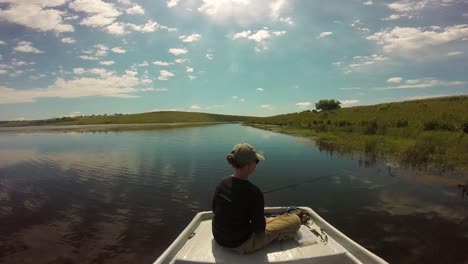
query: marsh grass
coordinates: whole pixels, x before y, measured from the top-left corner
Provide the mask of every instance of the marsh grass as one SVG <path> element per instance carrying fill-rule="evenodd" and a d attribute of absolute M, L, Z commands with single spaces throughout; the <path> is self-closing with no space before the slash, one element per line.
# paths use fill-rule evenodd
<path fill-rule="evenodd" d="M 325 112 L 307 111 L 264 118 L 250 118 L 246 123 L 261 128 L 271 129 L 273 125 L 277 126 L 276 130 L 280 132 L 315 138 L 322 142 L 322 147 L 333 148 L 340 153 L 351 153 L 357 151 L 365 156 L 366 161 L 381 159 L 391 159 L 405 165 L 415 167 L 434 167 L 452 170 L 468 170 L 468 96 L 451 97 L 421 100 L 346 108 Z"/>

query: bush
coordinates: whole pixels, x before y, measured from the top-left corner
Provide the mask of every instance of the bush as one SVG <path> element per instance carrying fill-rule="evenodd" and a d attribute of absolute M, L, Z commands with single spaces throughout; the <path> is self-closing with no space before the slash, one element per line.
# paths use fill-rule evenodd
<path fill-rule="evenodd" d="M 408 125 L 408 121 L 404 119 L 401 119 L 396 122 L 396 127 L 398 128 L 407 127 Z"/>
<path fill-rule="evenodd" d="M 468 133 L 468 122 L 464 123 L 463 123 L 461 127 L 464 133 Z"/>
<path fill-rule="evenodd" d="M 315 105 L 316 109 L 325 111 L 330 110 L 332 110 L 340 108 L 341 107 L 340 104 L 342 103 L 337 100 L 332 99 L 330 100 L 319 100 L 319 102 L 315 103 Z"/>
<path fill-rule="evenodd" d="M 321 124 L 315 127 L 315 131 L 320 132 L 324 132 L 328 131 L 327 128 L 328 127 L 324 124 Z"/>
<path fill-rule="evenodd" d="M 371 135 L 376 134 L 378 130 L 378 126 L 377 121 L 373 120 L 370 121 L 369 120 L 365 126 L 363 133 L 367 135 Z"/>
<path fill-rule="evenodd" d="M 430 161 L 431 157 L 435 152 L 436 148 L 434 144 L 429 141 L 421 141 L 419 142 L 418 142 L 413 146 L 409 148 L 405 151 L 403 155 L 404 157 L 404 162 L 413 166 L 424 165 L 425 165 Z"/>
<path fill-rule="evenodd" d="M 452 123 L 440 122 L 436 120 L 431 120 L 423 123 L 423 130 L 428 131 L 437 130 L 454 131 L 456 130 L 456 126 L 453 124 Z"/>
<path fill-rule="evenodd" d="M 352 125 L 352 123 L 347 121 L 339 121 L 338 124 L 339 127 L 350 126 Z"/>

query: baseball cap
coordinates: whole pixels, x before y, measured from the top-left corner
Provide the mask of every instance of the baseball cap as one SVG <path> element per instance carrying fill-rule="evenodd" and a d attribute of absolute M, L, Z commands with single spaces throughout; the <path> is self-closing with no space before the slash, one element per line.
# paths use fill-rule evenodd
<path fill-rule="evenodd" d="M 265 157 L 257 153 L 253 146 L 247 143 L 241 143 L 234 146 L 231 152 L 234 156 L 234 158 L 239 165 L 242 166 L 246 165 L 253 161 L 260 160 L 265 160 Z"/>

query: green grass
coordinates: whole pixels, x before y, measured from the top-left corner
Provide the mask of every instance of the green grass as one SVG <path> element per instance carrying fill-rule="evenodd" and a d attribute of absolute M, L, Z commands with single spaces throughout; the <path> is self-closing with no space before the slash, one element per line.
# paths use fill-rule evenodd
<path fill-rule="evenodd" d="M 319 148 L 346 154 L 362 155 L 365 160 L 387 159 L 406 165 L 416 167 L 433 167 L 452 170 L 468 170 L 468 101 L 468 96 L 450 97 L 382 104 L 378 105 L 353 107 L 321 112 L 307 111 L 263 118 L 252 118 L 245 121 L 249 125 L 291 134 L 317 138 Z"/>
<path fill-rule="evenodd" d="M 136 114 L 120 115 L 122 114 L 93 116 L 71 117 L 66 117 L 43 120 L 17 121 L 1 121 L 0 126 L 20 126 L 43 125 L 85 125 L 108 124 L 121 124 L 156 123 L 177 123 L 200 122 L 238 122 L 243 121 L 251 117 L 242 116 L 224 115 L 201 113 L 170 111 L 162 111 L 160 112 L 155 112 Z"/>

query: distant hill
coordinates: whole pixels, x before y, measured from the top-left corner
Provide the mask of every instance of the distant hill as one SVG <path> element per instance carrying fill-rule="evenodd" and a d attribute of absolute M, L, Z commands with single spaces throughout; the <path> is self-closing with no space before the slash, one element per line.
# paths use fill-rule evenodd
<path fill-rule="evenodd" d="M 468 96 L 454 96 L 399 102 L 387 103 L 374 105 L 343 108 L 335 110 L 318 112 L 309 110 L 298 113 L 293 113 L 280 115 L 269 117 L 259 117 L 248 119 L 248 123 L 270 124 L 294 126 L 308 128 L 318 127 L 324 123 L 329 123 L 333 125 L 337 122 L 337 126 L 342 128 L 349 127 L 343 130 L 349 130 L 350 126 L 358 126 L 370 121 L 375 121 L 383 127 L 410 127 L 415 128 L 424 126 L 425 123 L 434 122 L 442 123 L 460 127 L 463 123 L 468 122 Z"/>
<path fill-rule="evenodd" d="M 159 112 L 153 112 L 137 114 L 122 114 L 89 116 L 67 117 L 39 120 L 15 121 L 0 121 L 0 126 L 20 126 L 43 125 L 84 125 L 107 124 L 126 124 L 149 123 L 174 123 L 197 122 L 241 122 L 253 117 L 214 114 L 190 112 L 170 111 L 161 111 Z"/>

